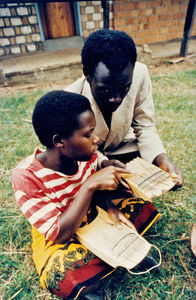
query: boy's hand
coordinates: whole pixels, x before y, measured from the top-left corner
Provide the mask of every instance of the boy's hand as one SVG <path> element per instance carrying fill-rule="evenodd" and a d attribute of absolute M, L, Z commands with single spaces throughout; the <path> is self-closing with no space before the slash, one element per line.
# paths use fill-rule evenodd
<path fill-rule="evenodd" d="M 104 168 L 110 166 L 119 167 L 125 169 L 126 169 L 126 165 L 118 160 L 103 160 L 101 164 L 101 167 Z"/>
<path fill-rule="evenodd" d="M 93 190 L 115 190 L 117 189 L 121 179 L 120 176 L 120 174 L 125 173 L 130 173 L 128 170 L 116 167 L 110 166 L 109 166 L 98 171 L 92 175 L 87 179 L 86 183 L 88 183 L 89 188 Z"/>
<path fill-rule="evenodd" d="M 166 153 L 163 153 L 159 155 L 154 159 L 153 163 L 159 167 L 163 170 L 170 174 L 170 175 L 172 178 L 177 180 L 176 186 L 175 187 L 177 188 L 182 187 L 183 183 L 183 176 L 181 170 L 176 166 L 175 165 L 172 161 L 168 156 Z"/>
<path fill-rule="evenodd" d="M 116 207 L 113 206 L 108 208 L 108 212 L 109 216 L 115 224 L 118 229 L 121 229 L 122 225 L 121 226 L 121 222 L 125 224 L 130 228 L 136 231 L 137 231 L 135 227 L 132 222 L 127 219 L 123 213 L 119 211 Z"/>

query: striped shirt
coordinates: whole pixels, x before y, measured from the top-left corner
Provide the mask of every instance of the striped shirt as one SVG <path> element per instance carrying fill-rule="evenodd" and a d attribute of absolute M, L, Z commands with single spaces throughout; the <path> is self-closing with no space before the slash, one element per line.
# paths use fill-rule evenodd
<path fill-rule="evenodd" d="M 78 161 L 78 170 L 76 174 L 72 175 L 68 175 L 46 168 L 37 160 L 36 155 L 42 150 L 36 149 L 34 154 L 28 157 L 19 164 L 13 171 L 12 181 L 16 199 L 23 213 L 30 223 L 33 226 L 47 239 L 54 241 L 58 235 L 59 229 L 58 219 L 61 214 L 69 207 L 76 196 L 81 186 L 87 179 L 90 176 L 96 171 L 99 157 L 97 151 L 89 161 Z"/>

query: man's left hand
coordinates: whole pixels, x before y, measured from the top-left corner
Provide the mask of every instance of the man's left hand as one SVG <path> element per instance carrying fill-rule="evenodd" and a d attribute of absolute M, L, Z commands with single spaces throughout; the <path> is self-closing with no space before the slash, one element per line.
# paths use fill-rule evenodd
<path fill-rule="evenodd" d="M 183 176 L 181 170 L 176 166 L 175 165 L 166 153 L 163 153 L 159 155 L 154 159 L 153 163 L 159 167 L 163 170 L 170 174 L 170 175 L 172 178 L 177 180 L 176 187 L 177 188 L 178 188 L 182 187 L 183 183 Z"/>

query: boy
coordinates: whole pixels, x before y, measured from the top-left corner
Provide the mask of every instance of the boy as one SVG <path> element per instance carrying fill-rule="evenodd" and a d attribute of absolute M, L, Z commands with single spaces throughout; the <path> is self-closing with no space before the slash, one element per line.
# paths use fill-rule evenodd
<path fill-rule="evenodd" d="M 39 275 L 42 286 L 58 296 L 65 298 L 76 298 L 80 295 L 84 299 L 91 299 L 87 292 L 93 284 L 112 272 L 112 268 L 107 265 L 90 252 L 78 242 L 74 234 L 80 226 L 84 226 L 88 219 L 93 217 L 93 203 L 92 199 L 95 192 L 104 190 L 113 191 L 119 187 L 119 174 L 128 170 L 111 165 L 116 162 L 105 160 L 104 156 L 97 152 L 98 139 L 94 132 L 96 122 L 88 99 L 83 96 L 63 91 L 53 91 L 40 98 L 34 109 L 32 118 L 34 130 L 42 144 L 46 147 L 45 151 L 36 149 L 34 154 L 22 161 L 13 172 L 13 184 L 15 195 L 23 213 L 32 225 L 33 248 L 33 259 Z M 137 229 L 148 227 L 147 213 L 152 223 L 159 217 L 152 203 L 139 204 L 139 211 L 133 220 Z M 108 212 L 117 224 L 120 220 L 135 229 L 133 224 L 113 205 L 108 205 Z M 108 166 L 97 171 L 97 166 L 103 167 L 106 162 Z M 118 208 L 125 207 L 130 210 L 130 206 L 120 204 Z M 93 295 L 94 299 L 103 299 L 97 295 Z M 100 198 L 100 205 L 105 204 Z"/>

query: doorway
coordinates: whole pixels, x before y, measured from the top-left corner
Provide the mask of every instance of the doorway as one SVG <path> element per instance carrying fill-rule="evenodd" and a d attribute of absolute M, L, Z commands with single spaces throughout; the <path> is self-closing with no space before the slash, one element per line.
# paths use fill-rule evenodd
<path fill-rule="evenodd" d="M 41 2 L 43 3 L 39 3 L 40 14 L 41 16 L 42 24 L 44 35 L 45 40 L 51 39 L 62 38 L 73 36 L 75 35 L 74 15 L 73 11 L 73 7 L 72 3 L 66 2 L 48 2 L 45 3 Z"/>

